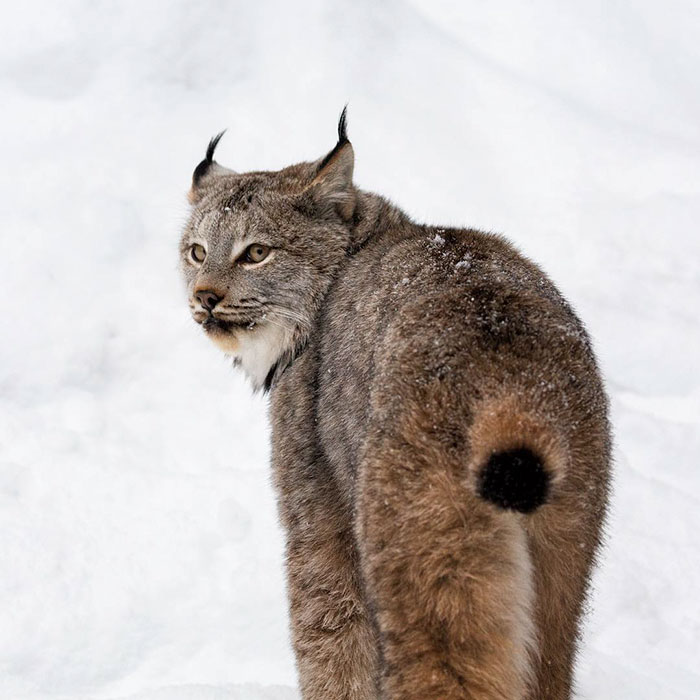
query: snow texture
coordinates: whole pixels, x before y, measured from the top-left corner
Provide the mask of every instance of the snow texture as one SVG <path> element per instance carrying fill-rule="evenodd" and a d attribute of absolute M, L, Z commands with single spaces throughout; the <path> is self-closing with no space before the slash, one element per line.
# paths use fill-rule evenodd
<path fill-rule="evenodd" d="M 211 135 L 229 127 L 216 157 L 236 170 L 275 168 L 322 155 L 334 145 L 337 115 L 349 100 L 349 134 L 356 148 L 356 183 L 389 196 L 420 221 L 501 231 L 549 272 L 589 326 L 610 389 L 616 438 L 616 477 L 607 544 L 594 587 L 577 676 L 580 699 L 688 700 L 700 695 L 700 321 L 700 5 L 690 0 L 621 2 L 361 0 L 352 3 L 202 0 L 100 2 L 31 0 L 6 5 L 0 30 L 1 151 L 0 262 L 0 699 L 283 700 L 297 697 L 286 610 L 280 530 L 270 481 L 265 407 L 190 321 L 177 270 L 177 240 L 187 209 L 184 192 Z"/>

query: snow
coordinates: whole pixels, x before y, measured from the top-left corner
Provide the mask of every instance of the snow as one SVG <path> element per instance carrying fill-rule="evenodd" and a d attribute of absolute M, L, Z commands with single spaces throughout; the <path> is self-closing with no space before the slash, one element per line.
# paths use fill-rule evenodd
<path fill-rule="evenodd" d="M 418 219 L 441 225 L 466 225 L 503 232 L 549 272 L 589 326 L 610 389 L 616 438 L 616 475 L 607 546 L 597 573 L 577 676 L 581 699 L 668 700 L 697 698 L 700 685 L 700 471 L 700 235 L 700 8 L 687 0 L 623 3 L 401 1 L 332 3 L 230 2 L 222 0 L 102 3 L 31 0 L 6 7 L 0 32 L 1 150 L 0 263 L 0 699 L 285 700 L 297 697 L 282 574 L 282 541 L 267 464 L 268 442 L 264 400 L 255 396 L 190 322 L 177 271 L 177 239 L 187 209 L 184 192 L 211 135 L 228 126 L 217 158 L 236 170 L 272 168 L 320 156 L 334 145 L 336 117 L 347 100 L 358 184 L 387 195 Z"/>

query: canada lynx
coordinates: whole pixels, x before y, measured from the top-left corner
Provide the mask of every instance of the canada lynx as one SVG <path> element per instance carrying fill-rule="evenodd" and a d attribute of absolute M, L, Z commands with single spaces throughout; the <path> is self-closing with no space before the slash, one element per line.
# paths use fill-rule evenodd
<path fill-rule="evenodd" d="M 286 542 L 292 632 L 304 700 L 387 699 L 559 700 L 571 697 L 573 663 L 583 603 L 600 538 L 608 494 L 610 442 L 606 398 L 588 337 L 581 323 L 546 275 L 501 237 L 473 230 L 420 226 L 384 198 L 357 188 L 352 181 L 354 157 L 342 112 L 337 145 L 323 158 L 272 172 L 234 173 L 213 161 L 218 136 L 194 172 L 189 198 L 193 207 L 179 247 L 192 315 L 212 340 L 246 372 L 255 388 L 270 391 L 273 465 Z"/>

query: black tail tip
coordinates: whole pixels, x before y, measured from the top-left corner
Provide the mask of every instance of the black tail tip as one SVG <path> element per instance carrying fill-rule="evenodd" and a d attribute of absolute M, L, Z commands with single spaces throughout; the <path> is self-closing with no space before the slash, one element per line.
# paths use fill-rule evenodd
<path fill-rule="evenodd" d="M 477 487 L 481 497 L 505 509 L 526 513 L 531 513 L 546 502 L 549 491 L 550 477 L 539 457 L 527 448 L 520 448 L 496 453 L 491 456 L 479 475 Z"/>

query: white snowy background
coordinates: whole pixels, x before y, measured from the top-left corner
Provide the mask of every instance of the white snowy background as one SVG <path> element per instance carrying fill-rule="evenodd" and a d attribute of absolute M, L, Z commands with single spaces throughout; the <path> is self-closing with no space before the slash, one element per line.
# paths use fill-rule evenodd
<path fill-rule="evenodd" d="M 418 220 L 502 231 L 549 272 L 583 317 L 594 339 L 611 395 L 616 438 L 616 475 L 607 546 L 594 588 L 577 675 L 578 697 L 593 700 L 672 700 L 700 698 L 700 6 L 696 0 L 559 2 L 410 0 L 303 2 L 25 0 L 4 3 L 0 30 L 0 696 L 4 700 L 64 699 L 197 700 L 290 700 L 297 697 L 285 602 L 281 535 L 270 481 L 265 399 L 256 398 L 190 320 L 177 270 L 177 242 L 191 173 L 212 134 L 229 127 L 217 158 L 237 170 L 274 168 L 320 156 L 334 145 L 337 114 L 347 100 L 358 185 L 387 194 Z"/>

